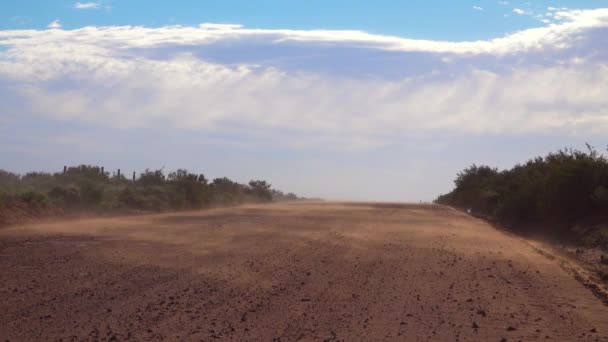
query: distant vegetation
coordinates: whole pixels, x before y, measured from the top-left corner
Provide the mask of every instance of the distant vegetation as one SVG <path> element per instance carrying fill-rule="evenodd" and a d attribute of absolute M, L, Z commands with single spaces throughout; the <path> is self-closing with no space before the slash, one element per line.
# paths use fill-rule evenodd
<path fill-rule="evenodd" d="M 182 169 L 166 174 L 161 170 L 147 170 L 129 180 L 119 173 L 111 174 L 99 166 L 82 165 L 67 168 L 62 172 L 55 173 L 33 172 L 22 175 L 0 170 L 0 220 L 15 221 L 7 217 L 19 210 L 33 217 L 38 213 L 55 212 L 76 212 L 83 211 L 110 212 L 136 210 L 141 211 L 159 211 L 204 208 L 214 206 L 222 206 L 256 202 L 266 202 L 298 199 L 292 192 L 287 194 L 271 188 L 271 184 L 261 180 L 253 180 L 246 184 L 241 184 L 226 178 L 217 178 L 210 182 L 201 174 L 195 174 Z"/>
<path fill-rule="evenodd" d="M 557 237 L 575 238 L 579 242 L 608 247 L 608 162 L 605 156 L 599 153 L 592 147 L 587 144 L 587 151 L 568 149 L 533 159 L 507 170 L 500 171 L 493 167 L 473 165 L 459 173 L 455 181 L 455 188 L 452 192 L 438 197 L 436 202 L 469 210 L 474 214 L 495 220 L 512 229 L 527 233 L 542 233 Z"/>

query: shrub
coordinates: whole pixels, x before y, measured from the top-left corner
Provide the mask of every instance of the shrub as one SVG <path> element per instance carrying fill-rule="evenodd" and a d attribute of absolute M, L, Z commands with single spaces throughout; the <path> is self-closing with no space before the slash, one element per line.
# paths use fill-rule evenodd
<path fill-rule="evenodd" d="M 129 187 L 123 189 L 120 193 L 118 197 L 119 202 L 123 204 L 128 207 L 134 208 L 138 208 L 141 206 L 141 202 L 137 195 L 135 193 L 133 189 Z"/>
<path fill-rule="evenodd" d="M 9 172 L 0 169 L 0 192 L 13 193 L 18 190 L 22 187 L 21 182 L 19 175 Z"/>
<path fill-rule="evenodd" d="M 139 185 L 146 186 L 155 186 L 162 185 L 165 181 L 165 177 L 163 172 L 162 169 L 157 170 L 153 171 L 147 169 L 142 173 L 141 173 L 137 181 Z"/>
<path fill-rule="evenodd" d="M 56 186 L 48 192 L 48 196 L 52 201 L 61 203 L 63 204 L 72 206 L 76 204 L 80 201 L 80 194 L 77 188 L 71 187 L 66 187 Z"/>
<path fill-rule="evenodd" d="M 173 205 L 179 207 L 185 205 L 192 208 L 199 208 L 210 203 L 210 190 L 204 175 L 198 175 L 190 173 L 186 170 L 180 169 L 175 172 L 169 174 L 168 179 L 175 191 L 175 193 L 172 197 Z"/>
<path fill-rule="evenodd" d="M 144 210 L 148 210 L 159 211 L 168 209 L 170 206 L 170 200 L 165 190 L 161 187 L 132 188 L 128 187 L 121 192 L 118 198 L 119 202 L 130 208 Z"/>
<path fill-rule="evenodd" d="M 103 187 L 99 185 L 89 181 L 81 182 L 80 189 L 80 198 L 83 204 L 88 205 L 96 205 L 100 203 L 103 199 Z"/>
<path fill-rule="evenodd" d="M 20 199 L 28 203 L 39 204 L 45 203 L 47 197 L 56 206 L 78 209 L 99 209 L 110 210 L 125 207 L 153 211 L 173 209 L 202 208 L 212 203 L 223 204 L 236 204 L 248 201 L 268 201 L 283 198 L 296 198 L 293 194 L 286 195 L 271 188 L 270 184 L 264 181 L 251 181 L 247 186 L 226 178 L 215 178 L 210 185 L 204 175 L 192 173 L 182 168 L 165 176 L 164 170 L 146 170 L 133 182 L 122 177 L 111 177 L 102 167 L 87 165 L 67 167 L 65 172 L 54 173 L 30 172 L 23 176 L 0 170 L 0 194 L 6 194 L 7 200 Z M 0 195 L 0 206 L 3 201 Z"/>
<path fill-rule="evenodd" d="M 37 206 L 42 205 L 46 203 L 46 197 L 44 194 L 37 192 L 33 191 L 29 191 L 24 193 L 23 193 L 19 196 L 21 200 L 27 203 L 32 206 Z"/>
<path fill-rule="evenodd" d="M 570 227 L 579 222 L 608 220 L 608 161 L 588 144 L 588 152 L 568 149 L 549 154 L 543 158 L 538 157 L 508 170 L 498 172 L 495 168 L 474 165 L 460 172 L 456 177 L 454 190 L 437 198 L 436 202 L 473 210 L 514 225 L 528 224 L 528 229 L 538 229 L 542 226 L 556 233 L 570 233 Z M 598 236 L 594 240 L 602 237 Z"/>
<path fill-rule="evenodd" d="M 245 187 L 243 185 L 233 181 L 225 177 L 221 178 L 217 178 L 213 180 L 210 186 L 212 201 L 219 204 L 236 204 L 244 201 Z"/>
<path fill-rule="evenodd" d="M 109 181 L 109 173 L 104 171 L 102 173 L 102 168 L 98 166 L 86 165 L 81 165 L 77 166 L 72 166 L 67 168 L 65 173 L 58 173 L 54 176 L 63 183 L 66 184 L 73 184 L 82 182 L 86 181 L 91 182 L 95 182 L 104 183 Z"/>
<path fill-rule="evenodd" d="M 272 197 L 271 184 L 269 184 L 265 181 L 261 180 L 251 180 L 249 183 L 249 192 L 256 200 L 263 201 L 271 201 Z"/>
<path fill-rule="evenodd" d="M 299 198 L 293 193 L 288 193 L 286 194 L 281 191 L 273 189 L 271 189 L 272 199 L 274 201 L 291 201 L 296 200 Z"/>

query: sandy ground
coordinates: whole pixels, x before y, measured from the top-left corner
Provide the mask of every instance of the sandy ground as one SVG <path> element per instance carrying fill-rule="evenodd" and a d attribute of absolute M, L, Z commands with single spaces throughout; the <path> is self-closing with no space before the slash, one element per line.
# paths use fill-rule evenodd
<path fill-rule="evenodd" d="M 253 206 L 174 214 L 33 224 L 0 230 L 0 341 L 83 340 L 116 341 L 128 340 L 205 341 L 224 340 L 247 341 L 507 341 L 553 340 L 560 341 L 608 341 L 608 308 L 555 261 L 542 255 L 525 241 L 498 231 L 481 221 L 444 207 L 415 205 L 327 203 L 296 203 Z"/>

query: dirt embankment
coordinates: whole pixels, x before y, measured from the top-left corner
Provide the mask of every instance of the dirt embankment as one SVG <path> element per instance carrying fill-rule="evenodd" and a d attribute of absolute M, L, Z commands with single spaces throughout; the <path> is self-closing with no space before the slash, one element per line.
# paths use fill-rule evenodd
<path fill-rule="evenodd" d="M 0 200 L 0 228 L 4 226 L 31 221 L 44 218 L 59 217 L 65 215 L 65 211 L 61 208 L 49 205 L 43 205 L 35 203 L 30 203 L 18 197 L 7 197 Z"/>
<path fill-rule="evenodd" d="M 409 205 L 326 203 L 293 203 L 241 207 L 182 213 L 24 225 L 0 230 L 0 338 L 13 341 L 36 340 L 142 340 L 327 341 L 519 341 L 541 340 L 572 341 L 608 341 L 608 308 L 558 262 L 541 254 L 525 240 L 505 234 L 478 220 L 446 207 Z"/>

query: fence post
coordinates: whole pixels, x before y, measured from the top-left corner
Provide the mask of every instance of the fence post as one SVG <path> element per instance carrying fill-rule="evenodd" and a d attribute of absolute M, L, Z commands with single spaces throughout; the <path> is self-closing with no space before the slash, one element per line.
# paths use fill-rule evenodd
<path fill-rule="evenodd" d="M 136 179 L 136 173 L 134 170 L 132 178 L 133 180 L 134 183 Z"/>
<path fill-rule="evenodd" d="M 63 171 L 64 175 L 67 171 L 67 166 L 64 166 Z"/>
<path fill-rule="evenodd" d="M 119 168 L 117 171 L 117 177 L 119 180 L 121 176 L 121 172 Z"/>

